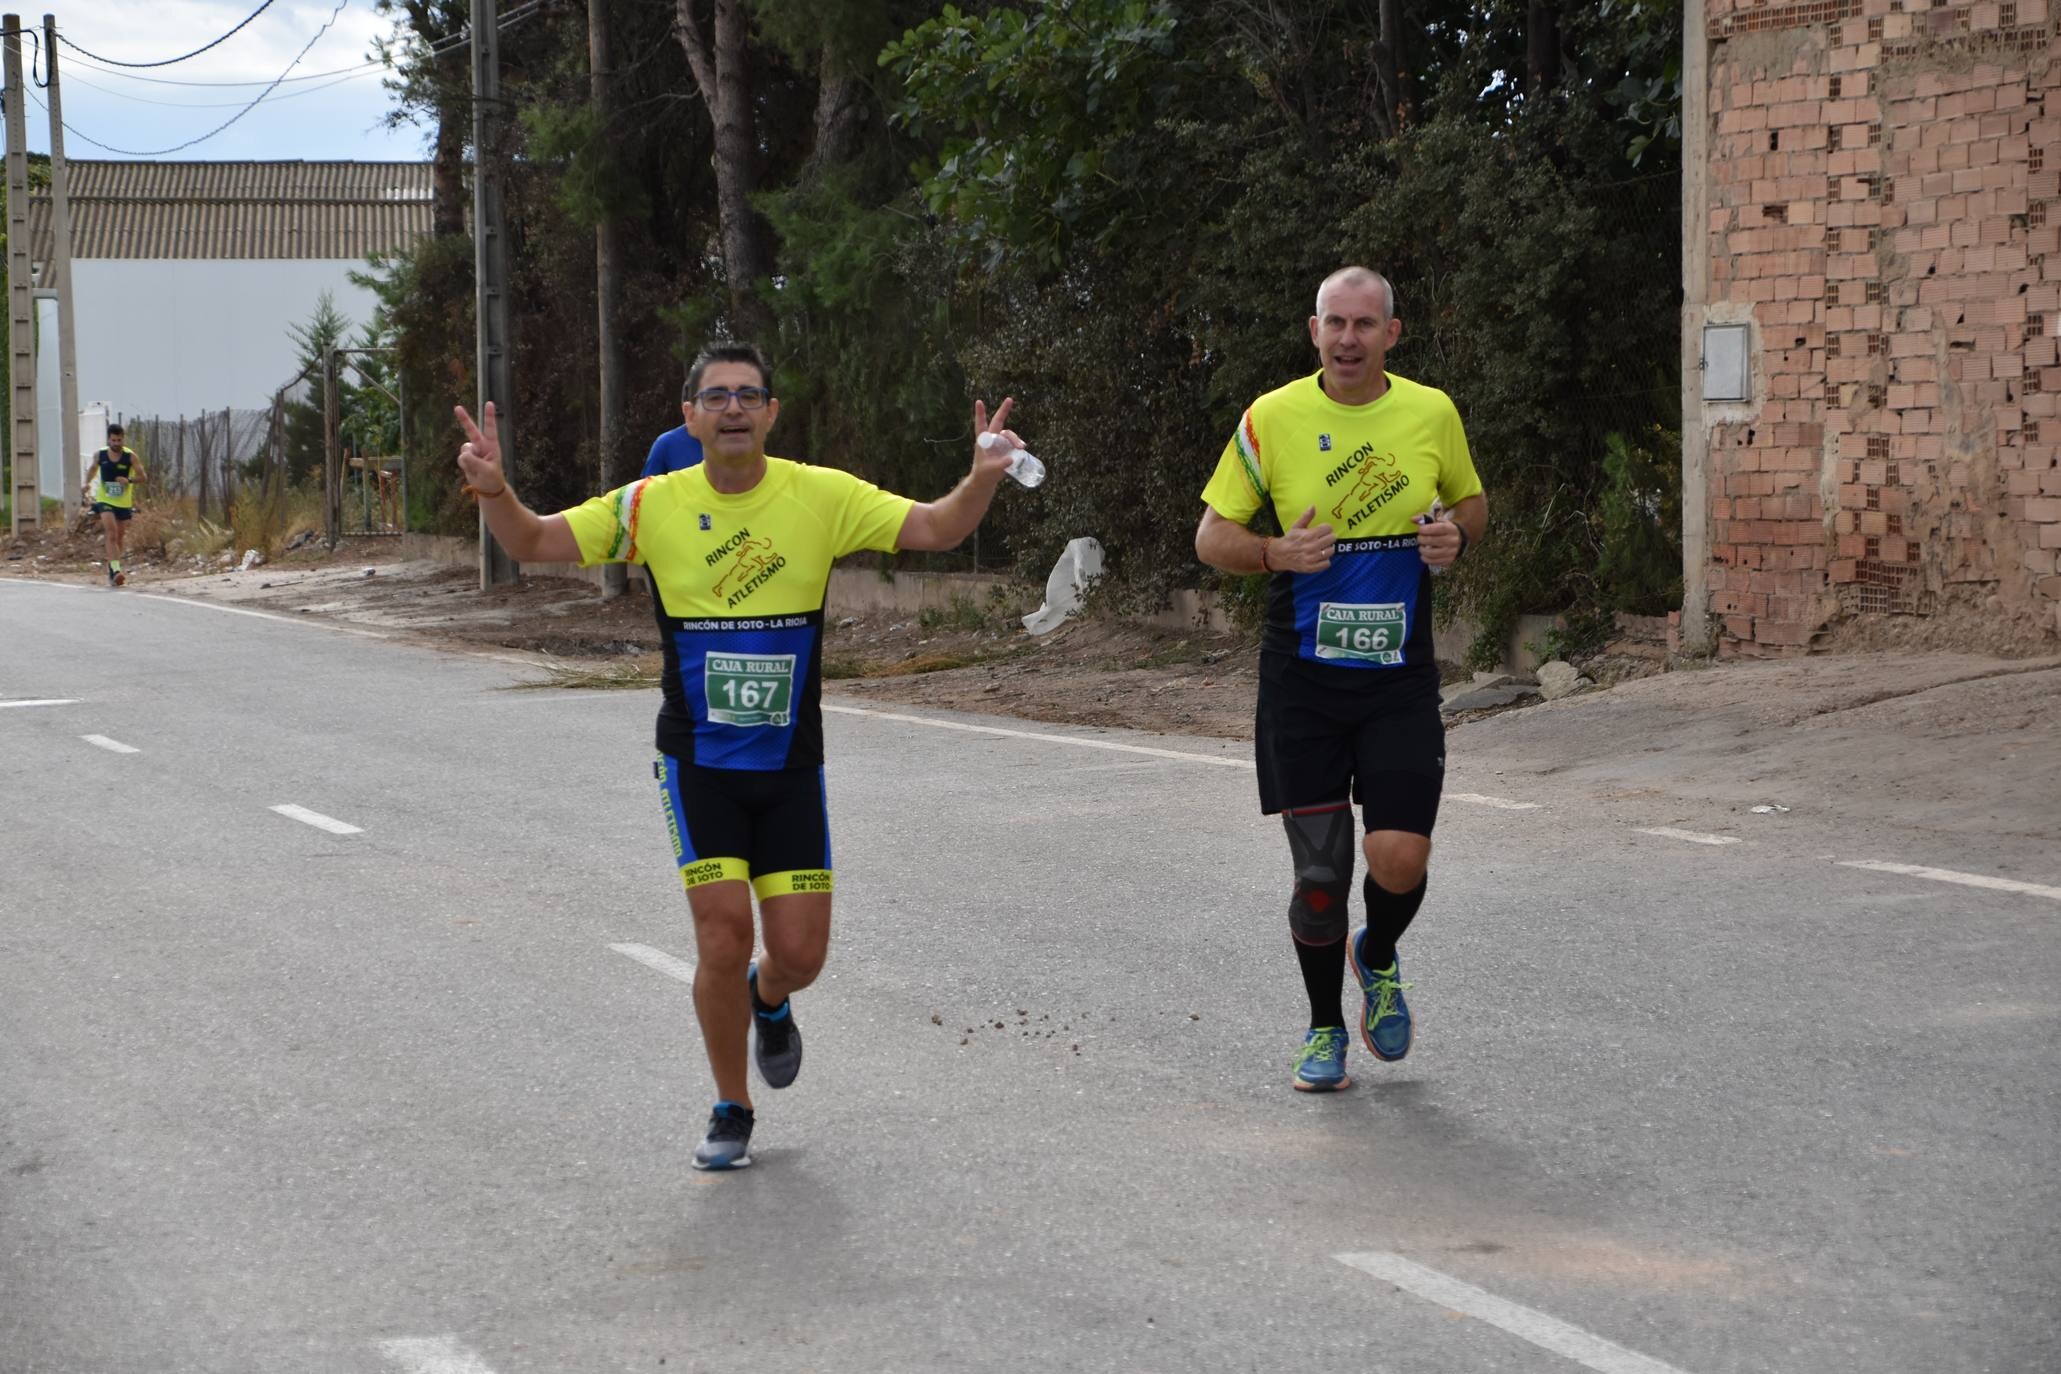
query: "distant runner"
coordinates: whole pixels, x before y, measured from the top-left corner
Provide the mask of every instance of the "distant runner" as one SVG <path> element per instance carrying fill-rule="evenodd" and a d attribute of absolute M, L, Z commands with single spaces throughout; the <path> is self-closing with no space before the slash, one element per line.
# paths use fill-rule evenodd
<path fill-rule="evenodd" d="M 689 375 L 686 426 L 705 454 L 699 467 L 638 480 L 558 514 L 540 517 L 515 498 L 500 466 L 493 407 L 477 427 L 462 407 L 456 412 L 467 439 L 457 459 L 494 535 L 517 561 L 643 564 L 652 582 L 665 657 L 654 770 L 672 846 L 694 917 L 697 948 L 694 1000 L 718 1097 L 693 1167 L 720 1170 L 747 1166 L 755 1116 L 746 1075 L 746 1034 L 755 1029 L 755 1061 L 768 1087 L 785 1088 L 798 1075 L 803 1047 L 789 997 L 815 980 L 827 954 L 833 881 L 820 712 L 823 601 L 833 561 L 856 550 L 949 550 L 971 533 L 983 516 L 1020 440 L 1003 426 L 1014 403 L 1006 398 L 990 419 L 982 401 L 973 406 L 974 433 L 1001 432 L 1010 442 L 986 454 L 975 445 L 970 473 L 939 501 L 917 504 L 844 472 L 768 456 L 763 445 L 779 411 L 765 359 L 750 345 L 721 345 L 704 350 Z M 766 955 L 753 963 L 753 893 L 757 895 Z"/>
<path fill-rule="evenodd" d="M 1367 923 L 1349 950 L 1364 1001 L 1359 1030 L 1368 1050 L 1384 1062 L 1403 1059 L 1412 1044 L 1412 1021 L 1395 947 L 1425 898 L 1432 833 L 1442 793 L 1446 749 L 1432 639 L 1430 571 L 1452 565 L 1486 530 L 1486 503 L 1457 411 L 1445 393 L 1384 371 L 1386 355 L 1401 335 L 1390 282 L 1366 268 L 1347 267 L 1322 282 L 1309 328 L 1321 370 L 1257 398 L 1245 412 L 1206 489 L 1195 549 L 1204 563 L 1233 573 L 1272 573 L 1261 652 L 1255 747 L 1261 810 L 1283 816 L 1296 876 L 1288 919 L 1310 1006 L 1310 1021 L 1291 1080 L 1298 1091 L 1334 1091 L 1350 1086 L 1340 989 L 1348 951 L 1350 885 L 1355 865 L 1353 801 L 1363 808 Z M 1264 538 L 1245 527 L 1269 506 L 1283 534 Z"/>
<path fill-rule="evenodd" d="M 133 518 L 136 486 L 148 479 L 140 454 L 125 445 L 125 428 L 119 423 L 110 423 L 106 431 L 107 446 L 95 453 L 82 494 L 92 513 L 98 514 L 103 532 L 109 585 L 124 586 L 123 551 L 126 522 Z"/>
<path fill-rule="evenodd" d="M 681 403 L 683 423 L 662 433 L 653 443 L 641 472 L 642 477 L 652 477 L 698 465 L 704 459 L 701 445 L 691 432 L 686 421 L 691 415 L 694 380 L 691 376 L 682 388 Z"/>

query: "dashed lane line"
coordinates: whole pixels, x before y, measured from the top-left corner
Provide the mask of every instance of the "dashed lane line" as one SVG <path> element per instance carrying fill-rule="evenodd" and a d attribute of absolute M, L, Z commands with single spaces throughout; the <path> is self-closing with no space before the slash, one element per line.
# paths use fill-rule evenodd
<path fill-rule="evenodd" d="M 379 1342 L 380 1353 L 408 1374 L 493 1374 L 492 1370 L 477 1353 L 464 1346 L 453 1336 L 392 1339 Z"/>
<path fill-rule="evenodd" d="M 15 700 L 0 700 L 0 709 L 11 708 L 57 706 L 77 703 L 78 699 L 17 699 Z"/>
<path fill-rule="evenodd" d="M 1586 1330 L 1386 1251 L 1335 1255 L 1337 1261 L 1392 1284 L 1423 1299 L 1490 1324 L 1533 1345 L 1573 1361 L 1600 1374 L 1685 1374 L 1677 1367 L 1625 1348 Z"/>
<path fill-rule="evenodd" d="M 1448 795 L 1451 800 L 1499 809 L 1518 811 L 1536 809 L 1541 809 L 1541 804 L 1475 793 L 1453 793 Z"/>
<path fill-rule="evenodd" d="M 2039 896 L 2061 902 L 2061 887 L 2052 886 L 2004 878 L 1925 866 L 1879 861 L 1842 861 L 1838 865 L 1851 868 L 1902 875 L 1978 888 Z"/>
<path fill-rule="evenodd" d="M 282 804 L 269 807 L 273 812 L 325 831 L 339 835 L 345 835 L 362 833 L 362 828 L 295 804 Z"/>
<path fill-rule="evenodd" d="M 610 949 L 669 976 L 692 985 L 695 973 L 695 964 L 645 945 L 630 943 L 609 944 Z"/>
<path fill-rule="evenodd" d="M 824 703 L 822 711 L 948 730 L 1138 755 L 1147 757 L 1252 771 L 1255 766 L 1251 759 L 1221 755 L 1212 755 L 1051 733 L 1009 729 L 896 712 L 889 712 Z M 1509 810 L 1539 809 L 1541 804 L 1471 793 L 1450 794 L 1451 800 Z"/>
<path fill-rule="evenodd" d="M 79 737 L 84 741 L 97 747 L 119 754 L 136 754 L 142 752 L 137 748 L 123 743 L 103 735 L 95 734 L 86 734 Z"/>
<path fill-rule="evenodd" d="M 872 710 L 824 703 L 822 711 L 960 732 L 1093 749 L 1252 771 L 1254 765 L 1250 760 L 1219 755 L 1209 755 L 1065 735 L 1002 728 L 907 714 Z"/>
<path fill-rule="evenodd" d="M 1691 831 L 1670 827 L 1637 828 L 1638 833 L 1711 846 L 1722 846 L 1742 843 L 1740 837 Z"/>

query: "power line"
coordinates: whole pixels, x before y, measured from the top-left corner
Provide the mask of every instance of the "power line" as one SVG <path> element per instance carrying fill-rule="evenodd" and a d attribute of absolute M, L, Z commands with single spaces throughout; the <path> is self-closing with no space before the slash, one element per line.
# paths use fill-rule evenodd
<path fill-rule="evenodd" d="M 135 75 L 128 72 L 82 62 L 77 65 L 120 79 L 160 85 L 201 88 L 229 88 L 263 86 L 270 84 L 289 84 L 318 80 L 328 77 L 357 73 L 386 65 L 378 60 L 370 60 L 350 67 L 286 77 L 277 83 L 269 83 L 262 79 L 245 81 L 219 80 L 186 80 Z"/>
<path fill-rule="evenodd" d="M 121 156 L 148 157 L 163 156 L 182 151 L 208 140 L 235 124 L 269 96 L 315 44 L 331 28 L 350 0 L 338 0 L 331 14 L 308 41 L 281 75 L 234 115 L 203 135 L 169 148 L 148 151 L 118 148 L 85 135 L 66 122 L 63 126 L 66 132 L 95 147 Z M 44 103 L 36 97 L 39 105 Z"/>
<path fill-rule="evenodd" d="M 127 71 L 81 63 L 116 79 L 162 85 L 197 88 L 233 88 L 298 83 L 354 74 L 387 67 L 387 63 L 378 58 L 348 67 L 286 77 L 275 83 L 258 80 L 200 80 L 142 76 Z M 467 46 L 470 41 L 469 31 L 461 31 L 423 46 L 424 55 L 435 57 Z M 504 30 L 543 7 L 547 0 L 530 0 L 500 17 L 497 30 Z"/>
<path fill-rule="evenodd" d="M 163 108 L 201 110 L 239 107 L 244 104 L 243 100 L 191 102 L 159 100 L 122 91 L 85 79 L 74 70 L 64 76 L 65 86 L 84 86 L 121 100 Z M 322 74 L 331 78 L 320 84 L 282 92 L 271 97 L 271 104 L 320 92 L 345 83 L 372 75 L 383 64 L 373 63 L 366 69 L 350 69 L 340 74 Z"/>
<path fill-rule="evenodd" d="M 178 57 L 150 62 L 126 62 L 101 56 L 83 48 L 60 31 L 58 39 L 83 55 L 113 67 L 145 69 L 175 65 L 206 52 L 232 37 L 270 8 L 277 0 L 263 0 L 256 9 L 226 33 L 197 49 Z"/>
<path fill-rule="evenodd" d="M 93 147 L 124 156 L 155 157 L 183 151 L 211 138 L 235 124 L 284 83 L 333 77 L 326 84 L 278 97 L 284 99 L 318 92 L 389 64 L 380 61 L 368 62 L 357 67 L 293 77 L 289 74 L 338 17 L 350 0 L 339 0 L 331 15 L 289 66 L 238 112 L 210 131 L 175 147 L 147 152 L 118 148 L 81 133 L 66 121 L 63 126 L 68 133 Z M 495 31 L 503 32 L 542 9 L 548 0 L 529 0 L 499 18 Z M 425 46 L 424 54 L 432 59 L 470 45 L 471 35 L 469 29 Z M 210 108 L 206 104 L 184 105 L 178 102 L 153 101 L 85 82 L 81 83 L 119 98 L 153 105 L 180 108 Z M 160 83 L 197 86 L 218 85 L 230 86 L 255 84 L 235 82 L 173 82 L 158 78 L 129 77 L 126 73 L 109 71 L 103 74 L 134 80 L 154 80 Z"/>

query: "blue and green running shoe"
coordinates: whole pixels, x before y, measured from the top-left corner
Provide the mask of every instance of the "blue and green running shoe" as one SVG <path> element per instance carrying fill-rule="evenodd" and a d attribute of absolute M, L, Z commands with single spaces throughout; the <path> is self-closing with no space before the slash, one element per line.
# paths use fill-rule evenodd
<path fill-rule="evenodd" d="M 1329 1092 L 1343 1090 L 1352 1083 L 1345 1071 L 1345 1060 L 1349 1036 L 1343 1027 L 1326 1027 L 1309 1030 L 1295 1064 L 1293 1086 L 1297 1091 L 1314 1092 Z"/>
<path fill-rule="evenodd" d="M 1362 958 L 1361 942 L 1364 932 L 1350 946 L 1354 971 L 1362 989 L 1365 1007 L 1361 1026 L 1363 1043 L 1379 1059 L 1386 1062 L 1399 1061 L 1407 1055 L 1411 1046 L 1413 1029 L 1412 1016 L 1402 991 L 1414 985 L 1399 980 L 1399 958 L 1395 958 L 1383 969 L 1369 968 Z"/>

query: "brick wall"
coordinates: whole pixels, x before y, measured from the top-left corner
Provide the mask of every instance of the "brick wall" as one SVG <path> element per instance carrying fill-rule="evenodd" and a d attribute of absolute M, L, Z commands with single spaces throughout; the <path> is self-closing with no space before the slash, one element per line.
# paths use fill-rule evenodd
<path fill-rule="evenodd" d="M 1708 411 L 1709 593 L 1724 655 L 1779 655 L 1830 646 L 1895 616 L 1902 641 L 2038 650 L 2061 638 L 2061 239 L 2061 26 L 2046 0 L 1829 0 L 1787 5 L 1710 0 L 1709 299 L 1712 319 L 1750 318 L 1758 354 L 1753 403 Z"/>

